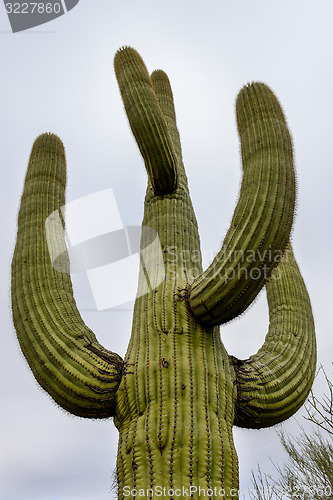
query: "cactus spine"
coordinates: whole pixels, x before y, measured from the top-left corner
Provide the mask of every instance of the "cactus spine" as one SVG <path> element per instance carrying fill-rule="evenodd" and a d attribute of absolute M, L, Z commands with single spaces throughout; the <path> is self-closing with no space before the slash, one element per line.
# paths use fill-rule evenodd
<path fill-rule="evenodd" d="M 118 51 L 115 58 L 115 71 L 130 125 L 145 162 L 148 178 L 143 224 L 157 230 L 164 257 L 163 282 L 158 284 L 161 269 L 156 268 L 156 284 L 150 273 L 150 291 L 135 300 L 132 333 L 124 362 L 118 355 L 103 348 L 82 321 L 73 298 L 70 277 L 54 269 L 47 254 L 44 225 L 46 217 L 63 205 L 66 175 L 63 145 L 56 136 L 45 134 L 36 140 L 31 155 L 19 214 L 17 242 L 12 267 L 12 291 L 13 317 L 21 347 L 37 380 L 58 404 L 73 414 L 93 418 L 113 417 L 120 434 L 117 465 L 119 499 L 133 488 L 150 499 L 157 487 L 180 492 L 187 488 L 193 498 L 199 498 L 200 487 L 212 498 L 237 498 L 238 480 L 238 464 L 232 433 L 232 425 L 254 428 L 266 427 L 285 420 L 302 405 L 311 387 L 316 361 L 314 326 L 309 298 L 289 243 L 295 203 L 295 180 L 292 157 L 292 145 L 285 119 L 276 97 L 266 85 L 255 83 L 243 88 L 238 96 L 236 107 L 243 161 L 243 178 L 239 199 L 231 224 L 220 251 L 207 270 L 203 271 L 199 261 L 200 244 L 196 220 L 189 194 L 169 79 L 160 69 L 149 74 L 139 54 L 133 49 L 126 47 Z M 242 313 L 266 284 L 270 323 L 265 341 L 258 353 L 246 360 L 238 360 L 227 353 L 221 341 L 219 326 Z M 145 284 L 145 271 L 140 269 L 139 290 Z M 143 232 L 142 248 L 148 246 Z M 153 251 L 149 257 L 150 263 L 155 262 Z"/>

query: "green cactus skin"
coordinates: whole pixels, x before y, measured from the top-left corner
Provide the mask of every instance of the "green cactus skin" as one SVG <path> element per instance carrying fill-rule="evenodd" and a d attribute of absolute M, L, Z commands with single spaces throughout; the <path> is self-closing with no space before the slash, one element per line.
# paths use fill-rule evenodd
<path fill-rule="evenodd" d="M 157 230 L 164 258 L 164 270 L 159 265 L 153 250 L 144 259 L 149 262 L 150 291 L 141 293 L 146 285 L 146 270 L 141 268 L 133 318 L 132 334 L 124 361 L 98 344 L 92 332 L 83 324 L 74 302 L 69 275 L 54 271 L 47 253 L 44 230 L 45 218 L 64 204 L 65 174 L 64 151 L 60 140 L 55 136 L 46 134 L 37 139 L 32 151 L 19 214 L 17 244 L 13 260 L 12 297 L 14 322 L 22 349 L 38 381 L 57 403 L 72 413 L 92 418 L 113 416 L 119 432 L 117 468 L 119 499 L 133 489 L 151 499 L 156 488 L 178 491 L 192 487 L 191 498 L 200 499 L 199 488 L 212 492 L 207 498 L 221 499 L 238 498 L 238 462 L 232 435 L 233 425 L 251 428 L 267 427 L 287 419 L 303 404 L 312 385 L 316 362 L 315 334 L 310 301 L 289 243 L 295 202 L 295 177 L 293 167 L 291 141 L 284 117 L 276 97 L 266 85 L 255 83 L 242 88 L 237 100 L 237 120 L 241 142 L 244 174 L 238 204 L 221 250 L 209 268 L 203 273 L 200 257 L 200 244 L 196 219 L 190 199 L 169 80 L 164 71 L 156 70 L 150 76 L 139 54 L 126 46 L 118 51 L 115 58 L 115 70 L 130 125 L 145 162 L 148 178 L 143 225 Z M 259 352 L 246 360 L 239 360 L 227 353 L 221 341 L 218 325 L 235 317 L 245 310 L 265 284 L 270 322 L 268 334 Z M 142 249 L 147 247 L 146 234 L 142 232 Z M 150 273 L 156 261 L 155 277 Z M 253 259 L 244 259 L 250 252 Z M 161 271 L 165 279 L 160 284 Z"/>

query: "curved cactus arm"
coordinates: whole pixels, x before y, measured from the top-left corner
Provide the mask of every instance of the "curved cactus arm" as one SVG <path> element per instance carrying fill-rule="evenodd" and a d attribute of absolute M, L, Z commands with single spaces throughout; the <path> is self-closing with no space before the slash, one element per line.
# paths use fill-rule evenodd
<path fill-rule="evenodd" d="M 306 288 L 290 246 L 287 251 L 285 256 L 266 287 L 269 310 L 269 330 L 264 343 L 257 354 L 244 361 L 230 357 L 235 367 L 237 388 L 237 399 L 235 415 L 235 425 L 250 428 L 256 428 L 267 427 L 283 421 L 290 416 L 304 403 L 309 392 L 315 375 L 316 359 L 316 349 L 315 330 L 310 301 Z"/>
<path fill-rule="evenodd" d="M 76 415 L 93 418 L 101 418 L 113 415 L 115 406 L 115 395 L 119 384 L 123 363 L 119 356 L 103 348 L 97 341 L 93 333 L 84 323 L 76 307 L 69 273 L 57 271 L 53 267 L 48 250 L 45 222 L 48 216 L 59 211 L 65 202 L 66 169 L 64 148 L 59 138 L 50 134 L 44 134 L 37 138 L 33 146 L 26 176 L 18 219 L 17 241 L 12 263 L 12 306 L 14 323 L 22 350 L 38 382 L 61 407 Z M 65 248 L 64 232 L 56 231 L 54 244 L 61 250 Z"/>
<path fill-rule="evenodd" d="M 133 49 L 129 47 L 124 47 L 117 52 L 114 61 L 115 72 L 121 94 L 132 131 L 144 160 L 149 179 L 156 194 L 164 194 L 173 192 L 177 185 L 177 157 L 169 129 L 151 80 L 145 65 L 140 55 Z"/>
<path fill-rule="evenodd" d="M 280 261 L 288 242 L 293 220 L 295 201 L 295 177 L 292 154 L 292 142 L 281 107 L 273 92 L 263 83 L 253 83 L 243 88 L 239 93 L 236 104 L 237 123 L 241 144 L 243 175 L 239 199 L 228 231 L 221 249 L 207 270 L 194 280 L 189 291 L 189 305 L 195 316 L 204 324 L 215 325 L 224 323 L 236 317 L 248 307 L 265 284 Z"/>

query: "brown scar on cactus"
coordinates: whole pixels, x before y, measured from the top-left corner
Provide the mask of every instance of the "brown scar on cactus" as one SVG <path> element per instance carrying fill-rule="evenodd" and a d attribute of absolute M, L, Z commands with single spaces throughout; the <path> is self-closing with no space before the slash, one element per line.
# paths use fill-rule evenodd
<path fill-rule="evenodd" d="M 117 467 L 118 497 L 124 498 L 124 488 L 148 491 L 157 487 L 172 489 L 194 486 L 192 498 L 199 499 L 199 488 L 224 490 L 223 499 L 236 498 L 233 492 L 238 490 L 238 462 L 232 434 L 233 425 L 251 428 L 268 427 L 289 418 L 304 403 L 313 381 L 316 362 L 316 342 L 310 300 L 290 245 L 290 236 L 295 206 L 295 179 L 291 139 L 283 112 L 272 90 L 263 83 L 253 83 L 244 87 L 237 96 L 236 111 L 243 163 L 243 176 L 239 197 L 231 223 L 219 252 L 206 270 L 183 255 L 200 255 L 200 242 L 196 220 L 189 193 L 170 83 L 166 74 L 161 69 L 149 74 L 139 54 L 129 46 L 117 51 L 114 63 L 116 76 L 130 125 L 145 163 L 148 177 L 143 223 L 157 232 L 165 260 L 164 279 L 160 282 L 150 273 L 151 287 L 146 294 L 138 294 L 134 307 L 132 331 L 125 359 L 101 346 L 94 334 L 84 323 L 74 301 L 70 275 L 54 269 L 48 251 L 45 230 L 45 219 L 65 204 L 66 165 L 64 148 L 59 138 L 52 134 L 44 134 L 37 138 L 31 152 L 18 219 L 17 241 L 12 264 L 12 298 L 13 320 L 21 348 L 37 381 L 60 406 L 72 414 L 88 418 L 113 418 L 119 433 Z M 247 360 L 238 360 L 226 352 L 221 340 L 219 326 L 244 312 L 265 285 L 269 310 L 269 329 L 262 347 Z M 176 273 L 166 265 L 170 248 L 175 253 L 177 265 Z M 138 291 L 145 287 L 145 272 L 140 269 Z M 148 247 L 142 232 L 141 248 Z M 154 263 L 154 253 L 148 257 Z"/>

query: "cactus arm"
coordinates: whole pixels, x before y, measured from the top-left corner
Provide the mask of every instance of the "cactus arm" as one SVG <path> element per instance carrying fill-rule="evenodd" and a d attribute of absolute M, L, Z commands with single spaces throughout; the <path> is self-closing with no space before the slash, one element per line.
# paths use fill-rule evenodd
<path fill-rule="evenodd" d="M 35 141 L 30 157 L 18 219 L 17 241 L 12 262 L 12 300 L 13 320 L 21 348 L 38 382 L 61 407 L 76 415 L 92 418 L 101 418 L 113 415 L 115 408 L 115 396 L 119 383 L 123 362 L 119 356 L 103 348 L 97 341 L 93 333 L 84 323 L 77 309 L 73 295 L 70 274 L 54 270 L 48 251 L 45 230 L 45 220 L 52 213 L 60 209 L 65 203 L 66 168 L 64 148 L 59 138 L 50 134 L 43 134 Z M 60 231 L 56 243 L 64 247 L 63 231 Z"/>
<path fill-rule="evenodd" d="M 304 403 L 309 392 L 315 375 L 316 359 L 316 351 L 315 330 L 310 301 L 306 288 L 290 246 L 286 254 L 266 287 L 270 321 L 268 333 L 264 343 L 257 354 L 244 361 L 237 360 L 231 357 L 235 368 L 238 393 L 235 414 L 235 425 L 250 428 L 268 427 L 283 421 L 289 417 Z"/>
<path fill-rule="evenodd" d="M 174 105 L 173 95 L 169 79 L 166 73 L 161 70 L 154 70 L 151 75 L 150 78 L 161 109 L 167 124 L 173 143 L 175 151 L 179 159 L 182 160 L 182 155 L 180 137 L 176 121 L 176 115 Z"/>
<path fill-rule="evenodd" d="M 292 155 L 292 143 L 282 110 L 274 94 L 265 84 L 254 83 L 243 88 L 239 93 L 236 104 L 237 123 L 241 144 L 243 168 L 243 176 L 238 203 L 230 226 L 221 249 L 207 270 L 194 280 L 189 291 L 189 305 L 196 318 L 205 324 L 216 325 L 224 323 L 236 317 L 248 307 L 268 280 L 271 274 L 281 259 L 288 242 L 293 220 L 295 201 L 295 178 Z"/>
<path fill-rule="evenodd" d="M 129 46 L 118 50 L 114 60 L 115 71 L 122 98 L 132 131 L 144 160 L 149 179 L 156 194 L 172 193 L 177 187 L 177 158 L 172 139 L 163 113 L 156 95 L 148 72 L 139 54 Z"/>

